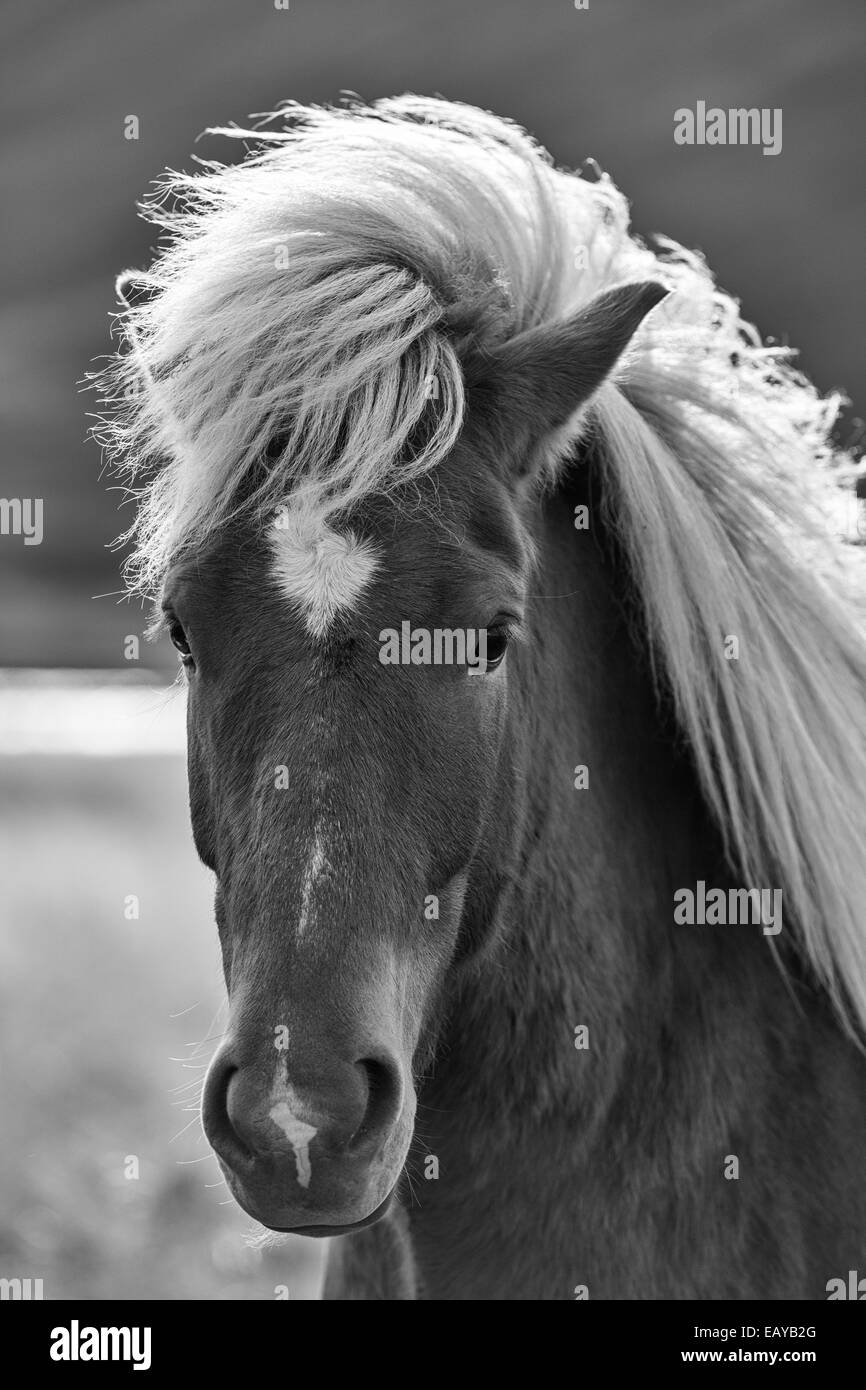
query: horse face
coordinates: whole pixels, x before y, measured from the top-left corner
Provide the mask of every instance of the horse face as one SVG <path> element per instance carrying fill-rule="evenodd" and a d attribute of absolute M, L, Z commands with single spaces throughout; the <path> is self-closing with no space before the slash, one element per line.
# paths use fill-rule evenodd
<path fill-rule="evenodd" d="M 380 502 L 324 540 L 279 531 L 233 531 L 212 554 L 169 576 L 164 598 L 176 643 L 189 648 L 189 781 L 194 834 L 201 857 L 217 876 L 216 909 L 230 1002 L 228 1033 L 211 1065 L 204 1096 L 203 1123 L 237 1201 L 270 1228 L 324 1235 L 370 1223 L 385 1212 L 411 1146 L 416 1100 L 412 1074 L 428 1063 L 449 971 L 482 949 L 494 923 L 519 802 L 509 673 L 523 612 L 528 561 L 507 489 L 491 472 L 468 497 L 457 457 L 438 477 L 436 496 L 405 509 Z M 487 670 L 452 660 L 460 645 L 435 644 L 437 633 L 487 632 Z M 349 573 L 328 562 L 328 545 L 334 554 L 353 557 Z"/>
<path fill-rule="evenodd" d="M 413 1075 L 432 1061 L 437 1016 L 450 970 L 481 950 L 495 931 L 499 901 L 515 871 L 521 808 L 520 732 L 532 723 L 527 677 L 512 681 L 505 646 L 524 624 L 531 550 L 520 518 L 549 466 L 551 442 L 606 377 L 644 317 L 666 293 L 654 283 L 621 286 L 600 296 L 569 321 L 526 331 L 497 351 L 466 355 L 467 419 L 458 447 L 404 497 L 367 502 L 334 528 L 295 501 L 266 526 L 237 522 L 210 553 L 168 574 L 164 606 L 190 675 L 188 727 L 191 810 L 198 851 L 217 876 L 216 910 L 230 1000 L 230 1027 L 207 1075 L 203 1108 L 204 1126 L 239 1204 L 267 1226 L 319 1235 L 356 1228 L 384 1214 L 408 1155 L 416 1104 Z M 472 672 L 465 656 L 487 635 L 486 669 Z"/>

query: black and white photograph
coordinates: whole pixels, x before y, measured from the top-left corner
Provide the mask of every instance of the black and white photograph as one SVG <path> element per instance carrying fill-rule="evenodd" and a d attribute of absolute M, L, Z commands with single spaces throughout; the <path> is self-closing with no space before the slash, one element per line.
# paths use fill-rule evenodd
<path fill-rule="evenodd" d="M 854 1325 L 829 1303 L 866 1301 L 866 506 L 863 253 L 866 8 L 854 0 L 148 0 L 9 0 L 2 10 L 2 471 L 0 495 L 0 1302 L 27 1373 L 93 1375 L 91 1361 L 161 1376 L 219 1370 L 223 1335 L 315 1346 L 344 1323 L 291 1307 L 220 1315 L 219 1304 L 373 1301 L 572 1302 L 569 1336 L 644 1374 L 694 1362 L 833 1365 Z"/>

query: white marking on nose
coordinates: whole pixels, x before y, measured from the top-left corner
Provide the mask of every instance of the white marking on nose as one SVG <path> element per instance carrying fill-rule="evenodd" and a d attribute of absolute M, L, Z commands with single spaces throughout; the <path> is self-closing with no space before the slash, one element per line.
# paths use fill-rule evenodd
<path fill-rule="evenodd" d="M 303 935 L 311 921 L 315 923 L 314 893 L 319 879 L 325 869 L 330 867 L 325 852 L 325 841 L 321 826 L 317 823 L 309 859 L 305 868 L 302 886 L 302 901 L 297 931 L 299 938 Z"/>
<path fill-rule="evenodd" d="M 293 510 L 286 506 L 281 508 L 271 530 L 271 542 L 274 558 L 272 572 L 282 593 L 303 611 L 308 632 L 316 638 L 323 638 L 337 613 L 352 609 L 378 567 L 379 557 L 375 548 L 350 532 L 342 534 L 335 531 L 313 512 L 306 508 Z"/>
<path fill-rule="evenodd" d="M 286 1100 L 279 1100 L 269 1111 L 270 1118 L 280 1129 L 288 1140 L 294 1150 L 298 1184 L 304 1188 L 308 1188 L 311 1180 L 311 1163 L 309 1153 L 309 1145 L 317 1133 L 317 1128 L 296 1117 Z"/>

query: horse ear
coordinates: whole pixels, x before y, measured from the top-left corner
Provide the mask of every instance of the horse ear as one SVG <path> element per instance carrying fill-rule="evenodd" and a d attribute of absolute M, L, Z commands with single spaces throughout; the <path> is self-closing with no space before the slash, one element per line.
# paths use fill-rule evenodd
<path fill-rule="evenodd" d="M 659 282 L 628 283 L 601 293 L 571 319 L 530 329 L 485 356 L 479 355 L 464 367 L 469 417 L 493 437 L 501 458 L 508 459 L 513 477 L 522 478 L 537 471 L 548 457 L 550 438 L 586 403 L 610 373 L 647 314 L 669 293 Z"/>

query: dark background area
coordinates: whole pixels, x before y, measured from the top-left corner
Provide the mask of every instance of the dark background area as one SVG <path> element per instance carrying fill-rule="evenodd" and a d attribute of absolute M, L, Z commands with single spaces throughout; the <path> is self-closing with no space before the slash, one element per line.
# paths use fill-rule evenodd
<path fill-rule="evenodd" d="M 519 120 L 568 167 L 594 156 L 629 196 L 639 232 L 663 231 L 704 252 L 721 281 L 763 331 L 801 347 L 803 365 L 822 389 L 843 386 L 862 410 L 863 231 L 866 196 L 862 164 L 866 9 L 861 0 L 725 0 L 594 0 L 581 12 L 568 0 L 353 0 L 292 0 L 287 12 L 261 0 L 83 0 L 66 7 L 34 0 L 2 10 L 3 102 L 0 157 L 6 280 L 2 301 L 2 496 L 44 498 L 45 537 L 41 546 L 24 547 L 20 537 L 5 537 L 0 548 L 0 665 L 124 666 L 122 638 L 145 628 L 145 614 L 100 595 L 119 590 L 118 559 L 107 547 L 125 524 L 118 493 L 106 490 L 96 446 L 85 439 L 94 399 L 77 385 L 93 361 L 108 350 L 115 273 L 149 259 L 153 231 L 135 216 L 135 202 L 164 167 L 191 167 L 190 154 L 231 159 L 237 152 L 232 142 L 197 137 L 210 124 L 241 122 L 287 98 L 326 103 L 350 89 L 367 98 L 411 90 L 465 100 Z M 710 105 L 783 108 L 783 152 L 767 158 L 758 147 L 683 147 L 673 143 L 673 112 L 702 98 Z M 171 654 L 144 646 L 141 663 L 162 666 Z M 124 139 L 124 117 L 139 116 L 140 140 Z"/>

